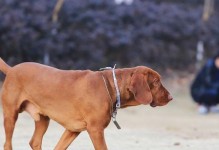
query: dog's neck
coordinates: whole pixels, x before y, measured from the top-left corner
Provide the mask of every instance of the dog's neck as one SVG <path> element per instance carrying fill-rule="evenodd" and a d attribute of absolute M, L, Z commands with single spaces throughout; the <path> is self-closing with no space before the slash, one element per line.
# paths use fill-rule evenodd
<path fill-rule="evenodd" d="M 116 69 L 115 72 L 117 80 L 118 86 L 120 92 L 121 104 L 121 108 L 123 108 L 131 106 L 136 106 L 141 104 L 134 99 L 134 95 L 128 90 L 128 86 L 130 85 L 131 79 L 130 81 L 131 77 L 130 69 Z M 116 91 L 114 81 L 113 82 L 112 70 L 106 70 L 102 72 L 107 81 L 109 85 L 107 87 L 110 94 L 112 98 L 113 104 L 115 107 L 116 99 Z"/>

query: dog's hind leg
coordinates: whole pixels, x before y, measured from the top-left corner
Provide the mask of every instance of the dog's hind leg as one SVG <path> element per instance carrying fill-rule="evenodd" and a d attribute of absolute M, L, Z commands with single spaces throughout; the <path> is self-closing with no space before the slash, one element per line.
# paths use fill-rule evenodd
<path fill-rule="evenodd" d="M 54 150 L 66 150 L 68 147 L 73 141 L 80 133 L 81 132 L 73 132 L 66 129 L 61 138 L 56 146 Z"/>
<path fill-rule="evenodd" d="M 50 119 L 49 118 L 49 117 L 44 116 L 40 115 L 40 120 L 36 121 L 35 122 L 35 130 L 33 135 L 29 143 L 32 149 L 35 150 L 41 150 L 42 140 L 45 133 L 48 127 Z"/>
<path fill-rule="evenodd" d="M 12 94 L 5 90 L 7 88 L 11 88 L 11 86 L 7 87 L 5 86 L 2 91 L 2 103 L 3 113 L 4 121 L 5 137 L 4 150 L 12 150 L 12 139 L 15 126 L 18 116 L 19 110 L 19 106 L 16 105 L 19 98 L 19 94 L 17 90 L 13 88 L 12 87 L 13 93 L 14 94 Z"/>
<path fill-rule="evenodd" d="M 18 116 L 18 110 L 17 110 L 12 106 L 8 107 L 6 108 L 8 109 L 3 109 L 4 116 L 4 120 L 5 136 L 6 134 L 5 141 L 6 139 L 4 146 L 4 150 L 12 150 L 12 138 L 14 130 L 15 124 L 17 120 Z"/>

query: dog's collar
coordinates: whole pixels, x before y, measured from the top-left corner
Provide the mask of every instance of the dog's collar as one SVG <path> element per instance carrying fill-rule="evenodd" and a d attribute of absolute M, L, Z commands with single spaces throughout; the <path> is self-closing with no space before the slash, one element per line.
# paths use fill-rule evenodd
<path fill-rule="evenodd" d="M 111 67 L 107 67 L 99 69 L 102 70 L 112 70 L 113 79 L 116 91 L 116 106 L 114 111 L 113 106 L 112 107 L 112 112 L 111 116 L 114 123 L 118 129 L 122 129 L 121 128 L 116 120 L 117 111 L 121 106 L 120 92 L 119 90 L 117 81 L 115 71 L 116 63 L 113 68 Z M 111 97 L 107 86 L 106 81 L 103 75 L 102 75 L 105 85 L 109 95 L 112 102 L 112 106 L 113 104 L 112 97 Z"/>

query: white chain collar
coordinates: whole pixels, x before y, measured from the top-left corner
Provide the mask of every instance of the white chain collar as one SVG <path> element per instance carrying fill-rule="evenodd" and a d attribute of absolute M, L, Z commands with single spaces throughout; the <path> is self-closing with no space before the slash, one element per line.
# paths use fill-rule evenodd
<path fill-rule="evenodd" d="M 107 67 L 99 69 L 102 70 L 112 70 L 113 78 L 114 83 L 116 91 L 116 107 L 114 111 L 112 112 L 111 116 L 113 121 L 115 125 L 118 129 L 122 129 L 121 128 L 116 120 L 117 111 L 121 106 L 120 92 L 119 90 L 117 81 L 115 71 L 116 63 L 113 68 L 111 67 Z M 105 78 L 103 77 L 104 82 L 108 92 L 109 94 L 109 91 L 106 84 Z M 110 97 L 111 99 L 111 96 Z"/>

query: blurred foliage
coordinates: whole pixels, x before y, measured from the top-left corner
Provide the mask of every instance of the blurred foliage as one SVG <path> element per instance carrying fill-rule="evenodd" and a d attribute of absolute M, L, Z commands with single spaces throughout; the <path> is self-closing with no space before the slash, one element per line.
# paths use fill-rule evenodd
<path fill-rule="evenodd" d="M 34 61 L 43 62 L 43 58 L 46 52 L 49 52 L 51 60 L 51 65 L 66 69 L 86 69 L 84 68 L 96 69 L 105 66 L 113 66 L 116 62 L 118 67 L 123 67 L 139 65 L 144 65 L 162 68 L 183 69 L 193 67 L 195 63 L 196 45 L 199 40 L 203 40 L 206 50 L 206 55 L 209 56 L 218 49 L 219 41 L 219 21 L 217 12 L 212 16 L 208 22 L 203 23 L 201 19 L 203 7 L 203 3 L 198 0 L 187 0 L 177 2 L 173 0 L 164 1 L 158 0 L 135 0 L 132 5 L 116 5 L 113 0 L 65 0 L 63 7 L 59 15 L 59 22 L 55 24 L 51 22 L 51 17 L 56 1 L 52 0 L 24 0 L 20 1 L 16 0 L 0 0 L 0 56 L 7 60 L 10 64 L 14 64 L 24 61 Z"/>

